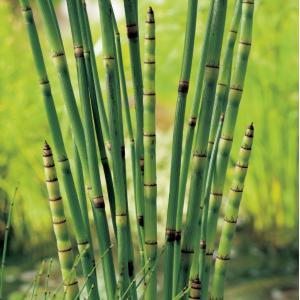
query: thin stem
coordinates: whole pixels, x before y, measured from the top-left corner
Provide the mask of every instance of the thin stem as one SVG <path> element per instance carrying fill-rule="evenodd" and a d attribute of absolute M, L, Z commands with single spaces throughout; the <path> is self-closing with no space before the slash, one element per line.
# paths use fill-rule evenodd
<path fill-rule="evenodd" d="M 224 292 L 224 284 L 227 267 L 230 258 L 230 254 L 236 226 L 240 204 L 244 187 L 244 184 L 248 168 L 252 146 L 254 133 L 254 128 L 252 123 L 247 129 L 241 145 L 234 173 L 233 180 L 227 201 L 221 235 L 215 266 L 215 271 L 212 280 L 212 285 L 210 299 L 213 300 L 222 299 Z"/>
<path fill-rule="evenodd" d="M 174 125 L 172 147 L 171 166 L 170 177 L 169 194 L 167 214 L 166 231 L 166 247 L 164 263 L 164 288 L 163 299 L 167 300 L 171 299 L 173 292 L 173 279 L 173 267 L 174 247 L 176 227 L 176 218 L 178 199 L 182 147 L 183 127 L 186 103 L 189 85 L 194 46 L 195 31 L 197 15 L 197 10 L 198 0 L 189 0 L 188 3 L 186 23 L 186 28 L 181 73 L 178 88 L 178 94 L 176 106 L 175 123 Z"/>

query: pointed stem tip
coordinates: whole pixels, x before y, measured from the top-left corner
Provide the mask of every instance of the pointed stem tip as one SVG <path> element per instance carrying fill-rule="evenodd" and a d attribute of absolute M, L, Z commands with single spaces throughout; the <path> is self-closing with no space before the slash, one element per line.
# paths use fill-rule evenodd
<path fill-rule="evenodd" d="M 149 6 L 147 13 L 149 14 L 153 14 L 153 10 L 151 6 Z"/>
<path fill-rule="evenodd" d="M 251 122 L 251 123 L 248 128 L 248 129 L 253 130 L 254 130 L 253 122 Z"/>

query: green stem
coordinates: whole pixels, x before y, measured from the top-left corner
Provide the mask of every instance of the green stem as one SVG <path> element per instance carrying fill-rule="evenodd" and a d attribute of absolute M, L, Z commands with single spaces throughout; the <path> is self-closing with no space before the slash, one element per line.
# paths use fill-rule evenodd
<path fill-rule="evenodd" d="M 178 94 L 176 108 L 175 121 L 173 133 L 170 180 L 168 207 L 167 211 L 166 234 L 166 246 L 164 264 L 164 288 L 163 299 L 167 300 L 171 299 L 173 292 L 173 267 L 174 247 L 176 227 L 176 218 L 178 199 L 180 172 L 181 161 L 182 143 L 184 117 L 190 77 L 194 46 L 195 31 L 197 15 L 197 9 L 198 1 L 192 0 L 188 0 L 188 9 L 186 21 L 186 27 L 183 57 L 181 72 L 178 88 Z"/>
<path fill-rule="evenodd" d="M 115 57 L 115 52 L 113 30 L 111 19 L 111 6 L 109 0 L 100 0 L 99 4 L 101 27 L 103 46 L 103 50 L 104 66 L 106 74 L 106 78 L 109 114 L 110 135 L 111 139 L 111 147 L 113 172 L 115 191 L 116 215 L 118 248 L 119 280 L 119 295 L 123 295 L 129 285 L 128 270 L 128 217 L 126 195 L 124 183 L 124 171 L 123 167 L 121 148 L 121 135 L 119 123 L 120 121 L 120 117 L 118 105 L 117 76 L 116 72 L 117 68 Z"/>
<path fill-rule="evenodd" d="M 214 2 L 216 0 L 211 0 L 210 5 L 208 18 L 207 20 L 205 33 L 202 46 L 201 53 L 196 82 L 196 91 L 193 100 L 192 108 L 188 123 L 188 127 L 185 141 L 185 145 L 182 157 L 182 165 L 180 173 L 179 191 L 178 204 L 176 218 L 176 236 L 174 252 L 174 262 L 173 283 L 174 287 L 177 283 L 178 274 L 179 270 L 180 246 L 181 239 L 182 219 L 183 210 L 189 166 L 195 129 L 196 127 L 202 90 L 204 73 L 207 56 L 210 35 L 213 12 Z M 174 288 L 173 293 L 174 298 L 176 292 Z"/>
<path fill-rule="evenodd" d="M 211 155 L 211 158 L 209 162 L 206 181 L 202 207 L 199 208 L 203 211 L 203 216 L 199 224 L 199 231 L 198 233 L 200 238 L 200 247 L 198 247 L 198 239 L 195 244 L 196 248 L 193 260 L 190 276 L 190 298 L 195 299 L 200 299 L 201 295 L 201 278 L 200 276 L 199 265 L 201 269 L 204 262 L 202 258 L 205 258 L 206 240 L 206 226 L 210 193 L 213 175 L 218 147 L 220 137 L 224 119 L 224 114 L 222 114 L 220 118 L 215 138 L 216 142 L 213 147 Z"/>
<path fill-rule="evenodd" d="M 70 300 L 75 298 L 79 290 L 78 286 L 78 282 L 76 276 L 76 271 L 72 268 L 74 260 L 71 243 L 69 237 L 63 204 L 56 172 L 55 166 L 51 149 L 49 145 L 45 142 L 43 150 L 43 157 L 45 173 L 46 182 L 49 198 L 49 203 L 52 217 L 53 227 L 56 239 L 59 259 L 62 276 L 64 283 L 64 287 L 66 295 L 66 299 Z"/>
<path fill-rule="evenodd" d="M 207 292 L 213 251 L 216 234 L 217 223 L 224 185 L 233 138 L 240 100 L 241 101 L 249 55 L 251 46 L 254 3 L 253 1 L 244 1 L 242 5 L 241 30 L 239 43 L 237 53 L 236 65 L 232 76 L 230 88 L 222 133 L 217 158 L 214 179 L 213 177 L 212 192 L 211 191 L 208 219 L 208 231 L 207 248 L 206 252 L 207 256 L 207 261 L 204 276 L 205 285 L 203 286 L 205 299 L 207 299 Z"/>
<path fill-rule="evenodd" d="M 157 254 L 157 211 L 156 202 L 157 194 L 156 171 L 156 143 L 155 108 L 156 99 L 155 92 L 155 23 L 153 9 L 150 7 L 147 13 L 147 17 L 145 26 L 144 75 L 143 89 L 144 105 L 144 161 L 145 159 L 144 188 L 145 214 L 145 252 L 146 258 L 149 263 L 146 272 L 152 270 L 156 260 Z M 155 268 L 145 279 L 145 299 L 149 300 L 156 299 L 157 291 L 157 272 Z"/>
<path fill-rule="evenodd" d="M 244 184 L 248 168 L 253 140 L 254 130 L 252 123 L 247 129 L 241 145 L 233 177 L 233 180 L 226 205 L 224 218 L 219 246 L 215 265 L 215 269 L 212 281 L 212 285 L 210 299 L 213 300 L 219 300 L 223 299 L 224 289 L 224 284 L 227 266 L 230 259 L 230 254 L 236 226 L 240 204 L 244 187 Z"/>
<path fill-rule="evenodd" d="M 67 197 L 68 206 L 70 210 L 72 222 L 75 230 L 76 241 L 78 246 L 79 253 L 84 253 L 81 258 L 84 276 L 87 280 L 87 286 L 91 287 L 93 283 L 96 287 L 97 280 L 95 271 L 91 276 L 87 276 L 93 268 L 94 259 L 92 250 L 89 246 L 88 233 L 88 229 L 83 218 L 69 163 L 67 156 L 57 115 L 46 70 L 42 52 L 31 9 L 28 0 L 20 0 L 20 2 L 28 32 L 30 42 L 37 71 L 39 78 L 44 101 L 45 108 L 52 137 L 63 180 L 63 182 Z M 46 3 L 44 1 L 40 7 L 47 16 L 47 22 L 53 22 L 48 17 L 52 15 L 47 14 L 48 10 Z M 53 39 L 56 43 L 56 30 L 51 29 Z M 87 251 L 84 250 L 88 247 Z"/>
<path fill-rule="evenodd" d="M 183 239 L 181 248 L 180 269 L 177 286 L 177 293 L 183 289 L 187 288 L 191 264 L 194 252 L 196 236 L 198 227 L 197 223 L 201 217 L 200 208 L 201 193 L 203 189 L 205 181 L 204 175 L 207 161 L 206 158 L 206 153 L 212 113 L 217 80 L 219 71 L 219 64 L 227 7 L 227 0 L 216 0 L 214 7 L 214 13 L 212 22 L 211 35 L 204 79 L 204 87 L 202 95 L 201 106 L 199 114 L 199 121 L 196 135 L 192 161 L 192 168 L 188 207 L 185 228 L 183 234 Z"/>

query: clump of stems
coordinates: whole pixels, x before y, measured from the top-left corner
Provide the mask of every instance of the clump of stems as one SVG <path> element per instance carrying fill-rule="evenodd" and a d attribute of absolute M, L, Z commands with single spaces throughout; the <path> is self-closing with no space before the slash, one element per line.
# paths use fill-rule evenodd
<path fill-rule="evenodd" d="M 159 259 L 157 241 L 156 124 L 155 54 L 156 50 L 154 13 L 152 8 L 148 9 L 145 26 L 144 41 L 144 62 L 143 75 L 140 53 L 137 0 L 124 0 L 124 4 L 135 109 L 135 117 L 131 118 L 126 74 L 123 62 L 120 33 L 111 0 L 99 0 L 102 54 L 105 77 L 106 93 L 102 94 L 86 4 L 83 0 L 66 0 L 75 55 L 77 82 L 80 101 L 76 101 L 76 95 L 69 71 L 60 29 L 52 1 L 44 0 L 37 1 L 56 69 L 70 125 L 73 148 L 73 163 L 71 169 L 45 65 L 42 51 L 29 0 L 19 0 L 22 9 L 42 93 L 55 155 L 60 170 L 63 187 L 66 192 L 66 201 L 79 253 L 78 260 L 74 261 L 66 224 L 63 205 L 51 149 L 46 142 L 43 156 L 48 193 L 61 270 L 65 288 L 64 299 L 79 299 L 84 289 L 88 299 L 96 300 L 102 298 L 102 291 L 98 291 L 95 258 L 94 239 L 91 228 L 95 227 L 107 299 L 138 299 L 138 287 L 143 285 L 143 299 L 158 299 L 158 263 Z M 220 61 L 227 10 L 227 0 L 211 0 L 202 44 L 193 100 L 187 128 L 183 152 L 182 148 L 186 101 L 190 84 L 197 16 L 198 0 L 188 0 L 187 7 L 185 37 L 173 132 L 169 194 L 165 235 L 163 271 L 163 300 L 186 298 L 208 300 L 209 278 L 216 235 L 216 228 L 238 111 L 243 89 L 251 43 L 254 2 L 236 0 L 230 28 L 226 41 L 221 68 Z M 224 291 L 224 278 L 229 255 L 251 148 L 253 129 L 252 124 L 246 132 L 240 152 L 228 201 L 210 294 L 212 299 L 222 299 Z M 129 215 L 130 201 L 127 182 L 128 168 L 125 157 L 125 141 L 130 141 L 131 166 L 140 258 L 140 270 L 135 274 L 134 246 Z M 106 184 L 116 245 L 112 245 L 103 188 Z M 79 287 L 76 278 L 76 267 L 80 262 L 83 270 L 84 284 Z M 239 42 L 233 72 L 234 50 L 239 30 Z M 184 219 L 183 212 L 185 198 L 187 198 L 187 214 Z M 125 118 L 128 140 L 124 135 L 123 113 Z M 100 169 L 101 164 L 105 175 L 105 182 L 100 178 Z M 189 175 L 190 179 L 189 194 L 185 196 Z M 116 263 L 113 258 L 113 247 L 116 252 Z"/>

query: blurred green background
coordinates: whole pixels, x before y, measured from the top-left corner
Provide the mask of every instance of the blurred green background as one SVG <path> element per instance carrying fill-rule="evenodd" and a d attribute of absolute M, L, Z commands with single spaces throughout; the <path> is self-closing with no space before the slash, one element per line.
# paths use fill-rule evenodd
<path fill-rule="evenodd" d="M 246 126 L 253 121 L 256 129 L 253 153 L 247 178 L 233 259 L 228 274 L 227 299 L 297 299 L 298 251 L 298 2 L 290 0 L 256 0 L 255 8 L 253 42 L 242 102 L 240 108 L 231 160 L 236 158 L 239 145 Z M 7 264 L 6 293 L 12 298 L 28 285 L 42 258 L 55 257 L 55 246 L 43 177 L 41 150 L 44 139 L 51 140 L 27 36 L 17 0 L 0 0 L 0 206 L 0 242 L 1 250 L 8 204 L 17 186 L 18 188 L 9 243 L 9 252 Z M 143 35 L 143 22 L 147 6 L 151 5 L 155 10 L 157 27 L 157 113 L 158 135 L 158 189 L 159 225 L 160 241 L 163 241 L 168 190 L 170 148 L 178 81 L 180 72 L 185 25 L 186 7 L 185 1 L 146 0 L 139 3 L 140 30 Z M 49 48 L 45 40 L 42 25 L 36 15 L 57 108 L 69 148 L 72 142 L 67 140 L 69 127 L 51 60 Z M 186 118 L 188 117 L 195 88 L 195 78 L 208 6 L 208 0 L 200 0 L 191 83 L 187 105 Z M 74 87 L 77 92 L 69 26 L 63 1 L 55 1 L 74 83 Z M 122 0 L 113 1 L 119 23 L 129 94 L 132 99 L 132 88 L 127 41 L 125 31 Z M 90 12 L 96 50 L 98 51 L 99 28 L 97 2 L 89 0 L 87 4 Z M 229 6 L 226 25 L 230 24 L 234 0 L 228 0 Z M 101 57 L 97 57 L 102 81 L 103 75 Z M 227 179 L 231 180 L 232 166 Z"/>

